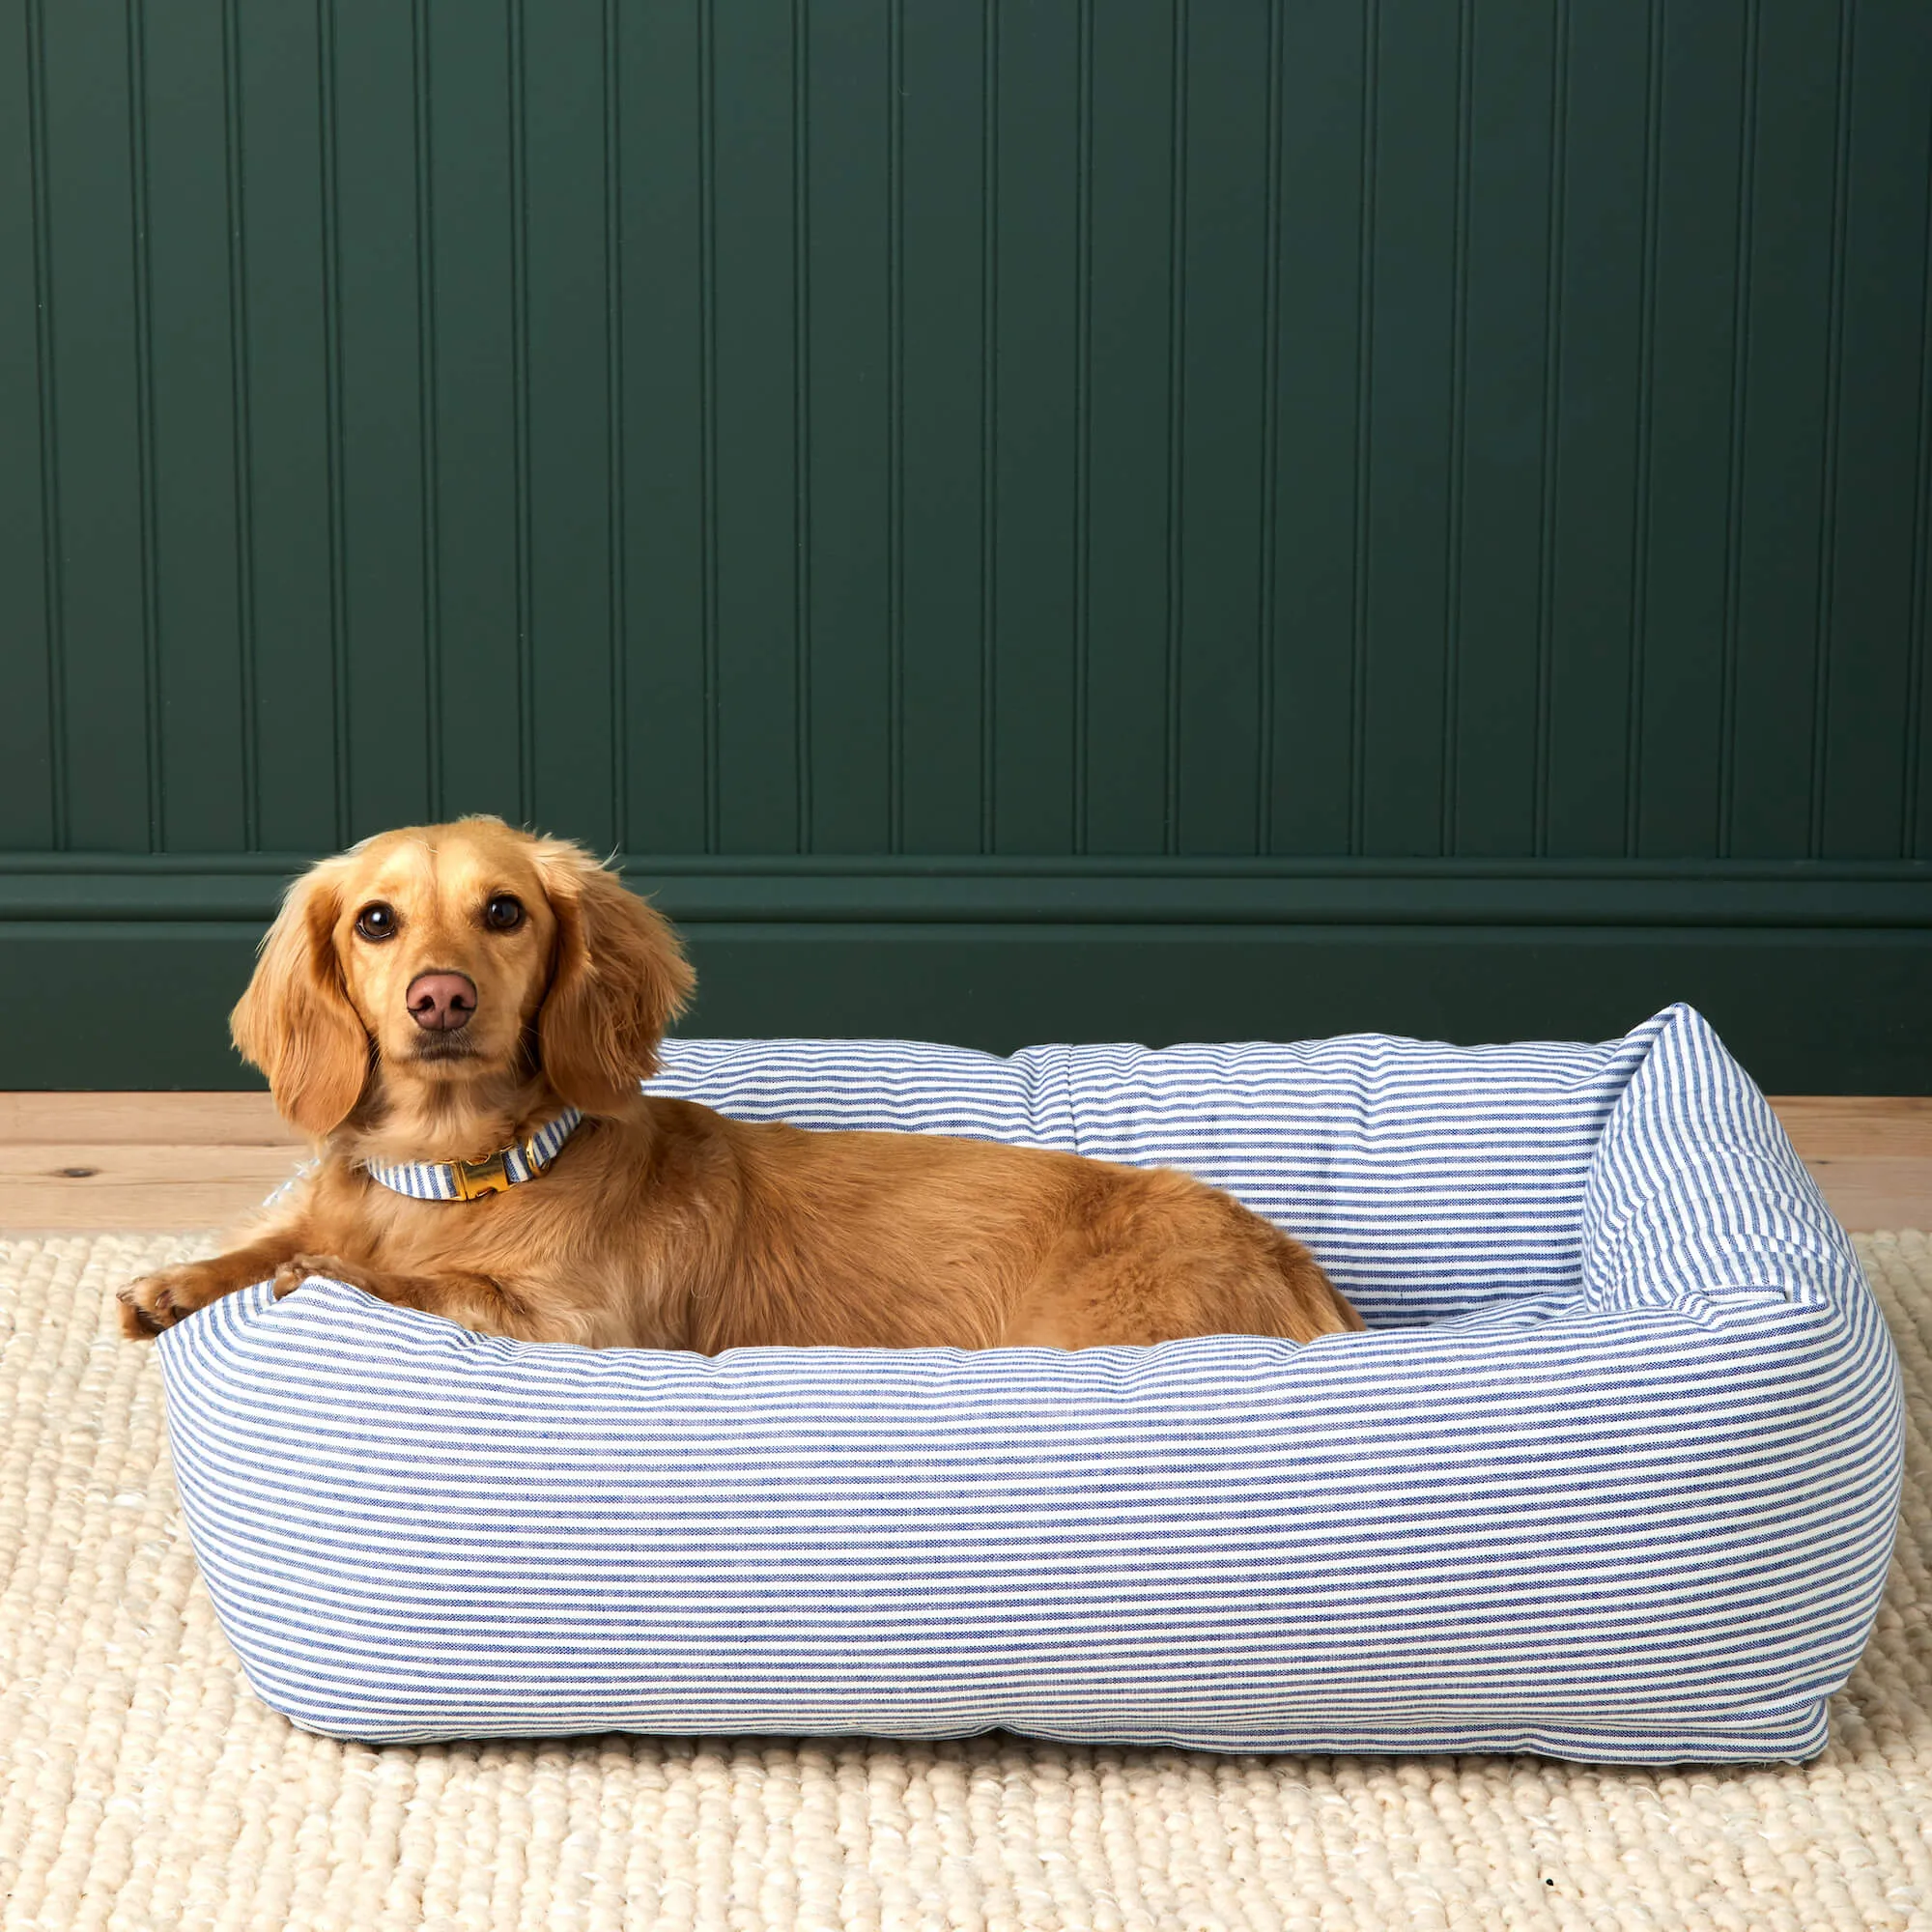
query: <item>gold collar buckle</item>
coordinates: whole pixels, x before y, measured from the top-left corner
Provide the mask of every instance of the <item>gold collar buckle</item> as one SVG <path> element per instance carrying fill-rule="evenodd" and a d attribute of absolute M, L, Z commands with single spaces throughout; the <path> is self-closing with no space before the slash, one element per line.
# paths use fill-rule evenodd
<path fill-rule="evenodd" d="M 498 1151 L 480 1162 L 454 1160 L 450 1164 L 458 1199 L 466 1202 L 477 1199 L 487 1194 L 507 1191 L 512 1183 L 506 1168 L 504 1151 Z"/>

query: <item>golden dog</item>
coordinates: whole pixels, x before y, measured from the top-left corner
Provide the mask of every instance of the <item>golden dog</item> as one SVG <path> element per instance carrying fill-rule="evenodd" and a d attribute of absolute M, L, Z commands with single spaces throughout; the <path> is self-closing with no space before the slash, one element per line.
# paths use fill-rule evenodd
<path fill-rule="evenodd" d="M 1305 1339 L 1362 1326 L 1305 1248 L 1222 1193 L 1181 1174 L 934 1135 L 749 1125 L 690 1102 L 639 1093 L 695 980 L 668 923 L 579 847 L 478 817 L 382 835 L 319 865 L 291 888 L 231 1022 L 237 1047 L 267 1074 L 280 1113 L 319 1142 L 320 1165 L 221 1255 L 146 1276 L 121 1293 L 126 1332 L 148 1337 L 229 1292 L 270 1278 L 282 1294 L 318 1273 L 487 1332 L 548 1342 L 718 1350 L 747 1345 L 1091 1347 L 1228 1331 Z M 414 1199 L 372 1176 L 371 1165 L 454 1162 L 497 1190 L 453 1200 Z M 505 1186 L 502 1158 L 574 1107 L 583 1119 L 542 1171 Z"/>

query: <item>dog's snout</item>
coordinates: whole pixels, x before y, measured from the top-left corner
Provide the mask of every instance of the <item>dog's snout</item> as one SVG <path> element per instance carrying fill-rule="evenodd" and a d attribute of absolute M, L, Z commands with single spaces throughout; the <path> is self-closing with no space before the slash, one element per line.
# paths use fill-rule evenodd
<path fill-rule="evenodd" d="M 477 995 L 474 984 L 468 977 L 453 973 L 430 972 L 418 976 L 409 984 L 405 1003 L 417 1025 L 428 1031 L 455 1031 L 465 1027 L 475 1011 Z"/>

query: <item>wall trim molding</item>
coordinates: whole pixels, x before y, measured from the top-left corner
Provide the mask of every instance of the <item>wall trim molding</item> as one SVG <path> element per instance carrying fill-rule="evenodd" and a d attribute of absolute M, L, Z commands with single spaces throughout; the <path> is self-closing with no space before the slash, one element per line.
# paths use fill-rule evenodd
<path fill-rule="evenodd" d="M 1857 1094 L 1932 1093 L 1932 866 L 1908 864 L 1337 862 L 1263 861 L 696 859 L 639 857 L 627 870 L 681 926 L 698 972 L 698 997 L 683 1030 L 719 1036 L 843 1035 L 940 1038 L 1003 1052 L 1036 1039 L 1300 1038 L 1366 1030 L 1467 1040 L 1610 1037 L 1679 998 L 1700 1007 L 1768 1092 Z M 227 1018 L 286 880 L 307 863 L 300 855 L 34 854 L 0 864 L 0 1089 L 253 1086 L 228 1045 Z"/>
<path fill-rule="evenodd" d="M 674 920 L 696 925 L 1326 925 L 1932 930 L 1932 862 L 1567 861 L 1025 858 L 642 857 L 621 859 L 626 877 Z M 301 854 L 124 854 L 40 852 L 0 856 L 0 927 L 71 923 L 266 924 L 287 881 L 311 862 Z"/>

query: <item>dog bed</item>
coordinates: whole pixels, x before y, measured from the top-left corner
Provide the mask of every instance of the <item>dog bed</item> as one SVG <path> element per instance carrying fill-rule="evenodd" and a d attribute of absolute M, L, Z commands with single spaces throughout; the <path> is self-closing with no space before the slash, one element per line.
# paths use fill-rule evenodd
<path fill-rule="evenodd" d="M 1367 1036 L 1295 1045 L 1032 1048 L 1009 1059 L 899 1042 L 673 1042 L 658 1086 L 745 1118 L 966 1133 L 1194 1171 L 1309 1240 L 1370 1329 L 1311 1344 L 1215 1336 L 1140 1350 L 602 1351 L 488 1338 L 322 1280 L 276 1303 L 264 1285 L 223 1300 L 161 1337 L 171 1440 L 185 1515 L 219 1617 L 260 1696 L 304 1728 L 372 1741 L 602 1731 L 959 1736 L 996 1727 L 1057 1738 L 1294 1751 L 1534 1750 L 1585 1760 L 1781 1759 L 1812 1754 L 1875 1615 L 1892 1537 L 1903 1448 L 1896 1358 L 1852 1250 L 1756 1090 L 1697 1013 L 1675 1007 L 1615 1042 L 1460 1048 Z"/>

